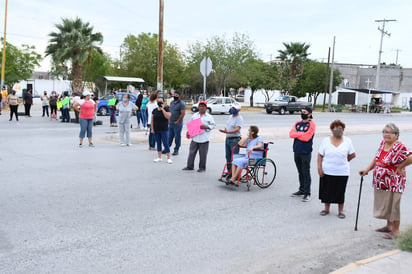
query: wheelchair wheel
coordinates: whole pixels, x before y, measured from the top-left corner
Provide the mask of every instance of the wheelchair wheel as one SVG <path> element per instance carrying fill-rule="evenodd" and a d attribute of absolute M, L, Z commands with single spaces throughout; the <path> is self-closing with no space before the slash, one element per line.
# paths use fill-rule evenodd
<path fill-rule="evenodd" d="M 254 171 L 255 181 L 257 185 L 261 188 L 266 188 L 270 186 L 274 181 L 276 176 L 276 166 L 274 162 L 271 159 L 267 158 L 263 158 L 258 161 L 255 165 Z"/>

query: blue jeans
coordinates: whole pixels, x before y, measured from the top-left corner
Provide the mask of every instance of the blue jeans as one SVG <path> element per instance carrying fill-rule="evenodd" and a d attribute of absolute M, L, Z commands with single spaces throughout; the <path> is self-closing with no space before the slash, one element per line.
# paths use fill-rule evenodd
<path fill-rule="evenodd" d="M 175 123 L 170 123 L 169 126 L 169 147 L 171 147 L 173 142 L 173 139 L 175 139 L 175 143 L 174 152 L 178 152 L 181 145 L 181 133 L 183 126 L 183 122 L 181 122 L 177 125 L 173 124 Z"/>
<path fill-rule="evenodd" d="M 147 126 L 148 121 L 146 120 L 148 120 L 148 116 L 147 111 L 146 109 L 142 110 L 141 111 L 142 123 L 144 128 L 148 127 Z"/>
<path fill-rule="evenodd" d="M 70 121 L 70 117 L 69 108 L 62 108 L 62 122 L 65 122 L 69 123 Z"/>
<path fill-rule="evenodd" d="M 226 137 L 225 144 L 225 150 L 227 166 L 227 171 L 231 171 L 231 164 L 229 164 L 231 161 L 232 157 L 232 153 L 233 147 L 235 147 L 238 143 L 240 141 L 240 137 Z M 234 150 L 234 154 L 238 154 L 239 152 L 239 148 L 237 148 Z"/>
<path fill-rule="evenodd" d="M 80 131 L 79 138 L 85 138 L 86 133 L 87 131 L 87 136 L 88 138 L 92 138 L 92 137 L 93 119 L 85 119 L 81 118 L 79 119 L 80 127 Z"/>
<path fill-rule="evenodd" d="M 155 138 L 154 133 L 151 132 L 151 125 L 149 124 L 147 125 L 149 129 L 149 137 L 148 135 L 149 143 L 149 148 L 154 148 L 155 146 Z"/>
<path fill-rule="evenodd" d="M 299 175 L 299 191 L 303 192 L 306 196 L 311 194 L 311 178 L 310 169 L 311 157 L 311 153 L 307 154 L 304 154 L 294 153 L 294 159 Z"/>
<path fill-rule="evenodd" d="M 117 112 L 116 108 L 114 108 L 110 106 L 109 107 L 110 123 L 112 124 L 116 124 L 117 122 L 116 112 Z"/>
<path fill-rule="evenodd" d="M 166 131 L 159 131 L 154 133 L 156 142 L 157 144 L 157 151 L 160 152 L 162 151 L 162 142 L 164 147 L 163 151 L 166 153 L 168 153 L 170 152 L 170 148 L 168 142 L 168 132 Z"/>
<path fill-rule="evenodd" d="M 138 111 L 136 111 L 136 115 L 137 121 L 138 126 L 140 126 L 140 122 L 142 122 L 143 124 L 142 111 L 140 110 Z"/>

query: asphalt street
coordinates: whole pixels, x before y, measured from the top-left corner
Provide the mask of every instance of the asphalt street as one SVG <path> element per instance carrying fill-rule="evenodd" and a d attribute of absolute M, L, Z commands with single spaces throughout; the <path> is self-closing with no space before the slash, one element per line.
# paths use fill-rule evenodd
<path fill-rule="evenodd" d="M 313 146 L 315 153 L 322 139 L 327 136 L 329 123 L 338 117 L 347 123 L 346 135 L 353 140 L 357 156 L 351 163 L 351 174 L 346 193 L 345 210 L 347 217 L 342 220 L 337 218 L 337 207 L 332 207 L 331 215 L 324 217 L 319 215 L 322 206 L 317 198 L 318 176 L 316 172 L 316 152 L 312 159 L 312 201 L 305 203 L 289 195 L 298 188 L 296 169 L 293 162 L 292 141 L 287 135 L 290 128 L 299 115 L 268 115 L 263 112 L 243 113 L 245 125 L 255 124 L 261 127 L 262 137 L 275 143 L 270 147 L 269 156 L 278 165 L 275 183 L 269 189 L 260 189 L 253 185 L 249 193 L 244 185 L 237 189 L 217 181 L 224 165 L 224 136 L 215 130 L 210 145 L 206 172 L 183 171 L 188 151 L 187 140 L 183 145 L 179 155 L 173 157 L 174 164 L 154 163 L 155 153 L 147 149 L 145 132 L 133 129 L 133 147 L 119 147 L 115 129 L 108 126 L 108 117 L 99 117 L 104 125 L 94 127 L 95 148 L 78 147 L 79 125 L 67 124 L 43 118 L 36 109 L 31 118 L 21 117 L 19 122 L 9 122 L 7 112 L 0 116 L 0 164 L 1 168 L 0 215 L 0 273 L 254 273 L 327 273 L 351 262 L 396 248 L 394 242 L 382 239 L 373 231 L 384 223 L 372 217 L 373 190 L 370 176 L 365 177 L 357 232 L 354 228 L 360 181 L 357 171 L 369 164 L 381 139 L 381 131 L 386 122 L 396 122 L 401 128 L 400 139 L 412 149 L 412 127 L 411 114 L 313 113 L 319 129 Z M 412 192 L 408 186 L 402 198 L 402 214 L 401 229 L 412 225 Z M 228 115 L 214 115 L 218 128 L 224 128 Z"/>

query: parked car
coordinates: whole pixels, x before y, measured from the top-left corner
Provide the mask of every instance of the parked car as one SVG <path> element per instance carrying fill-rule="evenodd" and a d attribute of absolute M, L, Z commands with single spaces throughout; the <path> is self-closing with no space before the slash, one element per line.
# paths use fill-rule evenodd
<path fill-rule="evenodd" d="M 109 113 L 109 108 L 107 104 L 111 94 L 107 94 L 99 98 L 98 109 L 97 111 L 99 115 L 104 116 L 108 115 Z M 116 97 L 119 103 L 123 101 L 123 95 L 128 93 L 126 92 L 117 92 L 116 95 Z M 129 93 L 131 97 L 130 101 L 133 103 L 135 103 L 138 95 L 134 93 Z"/>
<path fill-rule="evenodd" d="M 291 115 L 295 112 L 300 112 L 303 108 L 307 106 L 311 107 L 313 105 L 309 102 L 298 101 L 297 97 L 293 96 L 281 96 L 279 97 L 273 101 L 268 101 L 270 102 L 265 103 L 264 108 L 265 106 L 266 113 L 270 114 L 274 111 L 276 111 L 281 115 L 285 114 L 287 110 Z"/>
<path fill-rule="evenodd" d="M 229 113 L 229 111 L 232 106 L 237 106 L 240 110 L 241 106 L 237 101 L 232 98 L 228 97 L 210 97 L 210 98 L 206 100 L 207 104 L 207 111 L 210 113 L 220 113 L 222 114 Z M 193 104 L 192 108 L 191 108 L 193 112 L 197 112 L 198 110 L 198 103 L 194 104 Z"/>

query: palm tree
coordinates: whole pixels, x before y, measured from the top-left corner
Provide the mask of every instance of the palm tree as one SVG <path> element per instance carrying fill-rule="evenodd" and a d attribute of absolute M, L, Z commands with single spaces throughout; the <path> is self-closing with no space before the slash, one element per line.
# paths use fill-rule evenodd
<path fill-rule="evenodd" d="M 285 50 L 278 50 L 279 54 L 278 58 L 282 60 L 282 61 L 291 62 L 291 75 L 292 79 L 296 79 L 298 72 L 301 72 L 303 63 L 307 60 L 307 58 L 309 55 L 308 50 L 310 46 L 310 44 L 303 43 L 297 42 L 286 43 L 284 42 L 283 44 L 285 48 Z"/>
<path fill-rule="evenodd" d="M 62 24 L 56 24 L 55 26 L 58 30 L 58 32 L 52 32 L 48 35 L 51 37 L 45 52 L 46 56 L 50 55 L 52 59 L 53 67 L 58 68 L 63 68 L 67 67 L 67 62 L 70 62 L 72 69 L 73 85 L 73 93 L 77 95 L 81 94 L 82 90 L 82 76 L 83 66 L 86 62 L 90 62 L 92 58 L 93 49 L 102 52 L 101 48 L 97 46 L 103 42 L 103 37 L 101 32 L 93 33 L 93 28 L 88 22 L 84 23 L 79 17 L 73 20 L 65 18 L 62 19 Z"/>

